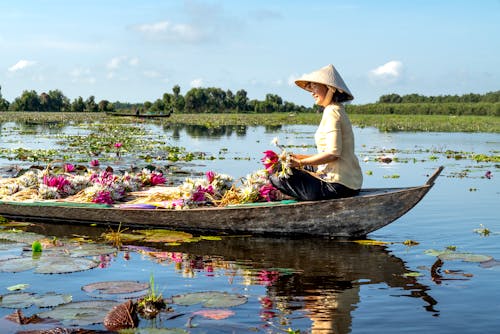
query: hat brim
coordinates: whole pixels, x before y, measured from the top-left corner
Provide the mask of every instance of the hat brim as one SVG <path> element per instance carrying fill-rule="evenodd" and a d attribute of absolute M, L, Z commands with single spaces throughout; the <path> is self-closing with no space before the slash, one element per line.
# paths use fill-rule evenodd
<path fill-rule="evenodd" d="M 338 98 L 338 102 L 353 100 L 354 98 L 352 94 L 336 69 L 330 64 L 319 70 L 308 74 L 304 74 L 302 77 L 295 80 L 295 84 L 301 88 L 307 91 L 311 92 L 311 83 L 315 83 L 324 85 L 330 87 L 334 88 L 337 92 Z"/>

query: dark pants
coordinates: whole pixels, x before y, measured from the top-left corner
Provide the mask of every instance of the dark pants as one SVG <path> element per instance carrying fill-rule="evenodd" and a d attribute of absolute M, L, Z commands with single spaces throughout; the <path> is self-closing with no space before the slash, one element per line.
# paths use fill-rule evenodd
<path fill-rule="evenodd" d="M 292 169 L 292 174 L 287 178 L 279 178 L 276 174 L 272 174 L 269 179 L 273 186 L 280 190 L 282 193 L 300 200 L 308 201 L 309 200 L 319 200 L 339 198 L 355 196 L 359 193 L 359 190 L 353 190 L 341 184 L 328 182 L 324 181 L 319 178 L 312 175 L 305 171 L 293 168 Z"/>

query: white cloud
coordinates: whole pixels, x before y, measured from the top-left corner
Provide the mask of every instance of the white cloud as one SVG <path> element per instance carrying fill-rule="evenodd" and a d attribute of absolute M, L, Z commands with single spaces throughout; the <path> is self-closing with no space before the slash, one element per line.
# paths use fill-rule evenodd
<path fill-rule="evenodd" d="M 401 61 L 392 60 L 370 71 L 369 75 L 373 82 L 380 83 L 393 83 L 398 81 L 402 77 L 403 71 L 403 65 Z"/>
<path fill-rule="evenodd" d="M 148 71 L 144 71 L 143 74 L 145 77 L 152 78 L 157 78 L 161 77 L 161 74 L 153 70 L 146 70 Z"/>
<path fill-rule="evenodd" d="M 77 67 L 72 70 L 69 74 L 72 79 L 70 80 L 73 82 L 80 82 L 93 84 L 96 82 L 96 78 L 91 75 L 91 73 L 90 69 L 86 68 Z"/>
<path fill-rule="evenodd" d="M 164 40 L 186 42 L 195 42 L 201 40 L 203 37 L 203 32 L 192 25 L 186 24 L 174 24 L 168 21 L 163 21 L 149 24 L 144 24 L 136 26 L 135 29 L 140 32 L 151 38 L 155 38 Z"/>
<path fill-rule="evenodd" d="M 194 88 L 201 87 L 203 84 L 203 80 L 200 78 L 196 78 L 198 79 L 195 79 L 190 82 L 190 86 Z"/>
<path fill-rule="evenodd" d="M 108 61 L 108 62 L 106 66 L 109 70 L 116 70 L 121 67 L 122 67 L 123 64 L 127 64 L 130 66 L 135 66 L 139 64 L 139 60 L 137 57 L 119 56 L 115 57 Z"/>
<path fill-rule="evenodd" d="M 17 72 L 15 71 L 21 70 L 34 65 L 36 64 L 36 61 L 25 60 L 21 60 L 12 66 L 8 68 L 8 71 L 13 72 Z"/>
<path fill-rule="evenodd" d="M 135 66 L 139 64 L 139 59 L 137 57 L 134 57 L 130 58 L 128 62 L 130 66 Z"/>
<path fill-rule="evenodd" d="M 117 69 L 122 61 L 122 57 L 115 57 L 110 60 L 107 65 L 107 68 L 111 70 L 113 69 Z"/>

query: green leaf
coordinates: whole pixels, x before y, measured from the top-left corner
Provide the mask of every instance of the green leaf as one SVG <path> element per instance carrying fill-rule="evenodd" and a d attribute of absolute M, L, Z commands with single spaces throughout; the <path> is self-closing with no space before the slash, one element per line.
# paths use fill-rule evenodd
<path fill-rule="evenodd" d="M 200 303 L 205 307 L 215 307 L 219 308 L 236 306 L 241 305 L 247 302 L 247 298 L 245 296 L 237 294 L 232 294 L 225 292 L 212 291 L 210 292 L 201 292 L 191 293 L 174 296 L 172 298 L 174 304 L 186 306 L 194 305 Z"/>
<path fill-rule="evenodd" d="M 44 258 L 40 261 L 35 269 L 35 273 L 48 274 L 56 274 L 69 273 L 88 270 L 97 267 L 99 263 L 96 261 L 84 258 L 76 258 L 64 256 L 60 256 L 56 257 L 50 257 Z"/>
<path fill-rule="evenodd" d="M 82 286 L 82 290 L 90 294 L 94 294 L 103 295 L 107 294 L 112 295 L 121 295 L 119 294 L 128 295 L 124 298 L 130 298 L 129 294 L 134 294 L 134 297 L 139 296 L 145 295 L 150 287 L 150 284 L 148 283 L 133 281 L 103 281 L 89 284 Z"/>
<path fill-rule="evenodd" d="M 108 300 L 94 300 L 90 301 L 73 302 L 66 304 L 57 306 L 52 310 L 44 312 L 38 314 L 39 317 L 44 318 L 49 317 L 60 321 L 67 326 L 86 326 L 94 324 L 102 323 L 106 314 L 115 306 L 119 305 L 119 302 Z"/>
<path fill-rule="evenodd" d="M 16 291 L 23 290 L 29 287 L 29 284 L 19 284 L 15 285 L 12 286 L 8 287 L 7 286 L 7 290 L 12 291 Z"/>

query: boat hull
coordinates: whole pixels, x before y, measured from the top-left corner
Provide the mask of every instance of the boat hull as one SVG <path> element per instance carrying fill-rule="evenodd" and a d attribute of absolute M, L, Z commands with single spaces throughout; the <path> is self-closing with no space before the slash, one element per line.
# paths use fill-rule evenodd
<path fill-rule="evenodd" d="M 427 184 L 419 187 L 363 190 L 359 196 L 341 199 L 252 206 L 214 207 L 179 210 L 155 209 L 124 209 L 116 207 L 89 207 L 84 204 L 65 206 L 58 202 L 32 203 L 0 202 L 0 216 L 29 221 L 38 221 L 66 223 L 94 223 L 133 226 L 158 227 L 197 232 L 213 232 L 263 234 L 306 235 L 350 238 L 364 236 L 396 220 L 416 205 L 433 186 Z"/>

